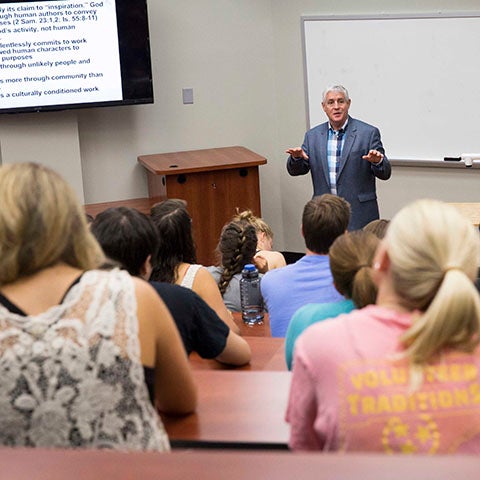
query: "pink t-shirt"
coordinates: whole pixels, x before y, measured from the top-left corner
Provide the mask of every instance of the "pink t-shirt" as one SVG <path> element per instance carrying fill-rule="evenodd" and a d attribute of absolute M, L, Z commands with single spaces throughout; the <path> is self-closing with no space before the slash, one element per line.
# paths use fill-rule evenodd
<path fill-rule="evenodd" d="M 424 381 L 419 389 L 411 391 L 408 365 L 393 356 L 401 350 L 397 339 L 411 325 L 411 316 L 373 305 L 345 315 L 313 325 L 300 336 L 296 343 L 292 381 L 286 417 L 291 426 L 290 447 L 295 450 L 329 450 L 427 454 L 454 453 L 480 453 L 480 348 L 473 355 L 454 352 L 442 354 L 438 360 L 424 369 Z"/>

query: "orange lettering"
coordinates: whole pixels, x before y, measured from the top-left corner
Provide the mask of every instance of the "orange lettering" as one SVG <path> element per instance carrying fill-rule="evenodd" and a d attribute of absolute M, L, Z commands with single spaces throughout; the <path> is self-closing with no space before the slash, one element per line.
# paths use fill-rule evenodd
<path fill-rule="evenodd" d="M 476 383 L 469 385 L 470 396 L 471 395 L 472 397 L 473 395 L 472 402 L 477 405 L 480 404 L 480 386 Z"/>
<path fill-rule="evenodd" d="M 431 366 L 427 366 L 424 371 L 424 375 L 426 382 L 432 383 L 435 379 L 435 374 L 434 367 Z"/>
<path fill-rule="evenodd" d="M 458 406 L 467 406 L 470 404 L 469 397 L 468 393 L 466 389 L 462 389 L 462 390 L 455 389 L 454 392 L 454 397 L 455 405 Z"/>
<path fill-rule="evenodd" d="M 392 385 L 392 381 L 391 379 L 385 370 L 381 370 L 380 373 L 380 381 L 382 386 L 390 386 Z"/>
<path fill-rule="evenodd" d="M 437 403 L 437 399 L 435 393 L 436 392 L 430 392 L 428 395 L 428 396 L 432 409 L 436 410 L 438 408 Z"/>
<path fill-rule="evenodd" d="M 366 385 L 371 388 L 375 388 L 379 385 L 378 376 L 377 372 L 371 370 L 367 372 L 366 371 L 364 380 Z"/>
<path fill-rule="evenodd" d="M 389 399 L 386 395 L 381 395 L 378 397 L 377 404 L 377 413 L 382 413 L 386 412 L 390 413 L 392 411 Z"/>
<path fill-rule="evenodd" d="M 444 408 L 451 408 L 453 405 L 453 398 L 452 393 L 446 390 L 443 390 L 438 392 L 439 407 Z"/>
<path fill-rule="evenodd" d="M 347 396 L 347 401 L 350 407 L 350 413 L 353 415 L 358 415 L 358 407 L 359 395 L 355 394 L 353 396 L 353 394 Z"/>
<path fill-rule="evenodd" d="M 366 396 L 362 398 L 362 413 L 365 414 L 375 414 L 375 400 L 373 396 Z"/>
<path fill-rule="evenodd" d="M 452 364 L 450 367 L 450 380 L 453 381 L 459 381 L 461 380 L 461 376 L 460 365 L 456 364 Z"/>
<path fill-rule="evenodd" d="M 427 394 L 424 392 L 418 392 L 416 395 L 419 402 L 419 404 L 418 408 L 421 410 L 426 410 L 428 409 L 427 400 Z"/>
<path fill-rule="evenodd" d="M 361 390 L 363 386 L 362 375 L 363 374 L 356 374 L 358 375 L 354 375 L 350 376 L 350 379 L 353 385 L 357 390 Z"/>
<path fill-rule="evenodd" d="M 463 366 L 463 371 L 464 379 L 465 381 L 472 380 L 476 379 L 478 375 L 478 371 L 476 366 L 472 364 L 467 364 Z"/>
<path fill-rule="evenodd" d="M 448 373 L 447 366 L 445 365 L 439 365 L 437 368 L 437 378 L 438 380 L 443 382 L 448 381 Z"/>
<path fill-rule="evenodd" d="M 395 413 L 401 413 L 406 411 L 407 407 L 407 402 L 405 396 L 400 394 L 394 394 L 392 397 L 392 408 Z"/>
<path fill-rule="evenodd" d="M 407 370 L 404 368 L 392 368 L 391 373 L 392 379 L 394 384 L 398 385 L 407 383 Z"/>

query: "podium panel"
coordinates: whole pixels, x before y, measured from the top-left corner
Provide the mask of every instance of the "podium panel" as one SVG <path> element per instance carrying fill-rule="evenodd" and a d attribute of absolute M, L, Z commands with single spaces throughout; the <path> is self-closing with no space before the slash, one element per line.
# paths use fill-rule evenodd
<path fill-rule="evenodd" d="M 152 203 L 167 199 L 178 198 L 185 200 L 188 205 L 188 210 L 192 218 L 194 238 L 196 246 L 198 262 L 207 266 L 216 263 L 215 250 L 223 225 L 236 213 L 236 209 L 251 209 L 255 215 L 261 216 L 258 166 L 266 163 L 266 159 L 243 147 L 226 147 L 211 149 L 140 156 L 138 160 L 147 170 L 149 197 Z"/>

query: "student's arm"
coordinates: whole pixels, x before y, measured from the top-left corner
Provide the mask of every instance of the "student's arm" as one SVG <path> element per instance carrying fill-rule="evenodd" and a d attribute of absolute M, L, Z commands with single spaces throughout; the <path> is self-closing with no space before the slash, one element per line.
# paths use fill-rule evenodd
<path fill-rule="evenodd" d="M 155 368 L 155 405 L 159 411 L 170 414 L 188 414 L 195 410 L 197 402 L 196 388 L 184 348 L 180 336 L 168 309 L 153 288 L 141 279 L 134 278 L 137 301 L 137 311 L 141 352 L 141 359 L 144 366 Z"/>
<path fill-rule="evenodd" d="M 250 362 L 251 358 L 251 349 L 247 342 L 241 337 L 232 331 L 230 330 L 227 338 L 225 347 L 221 354 L 216 357 L 216 360 L 222 363 L 237 366 L 241 366 Z"/>
<path fill-rule="evenodd" d="M 279 251 L 275 251 L 262 250 L 255 255 L 254 260 L 256 260 L 258 256 L 263 257 L 267 262 L 268 267 L 267 271 L 286 266 L 286 262 L 284 256 Z M 266 273 L 264 270 L 260 273 Z"/>
<path fill-rule="evenodd" d="M 253 262 L 257 269 L 259 273 L 265 274 L 270 268 L 269 263 L 265 255 L 264 256 L 262 252 L 256 254 L 253 258 Z"/>
<path fill-rule="evenodd" d="M 227 325 L 234 332 L 238 334 L 241 331 L 234 321 L 231 312 L 226 307 L 217 284 L 212 276 L 205 267 L 201 267 L 197 273 L 194 280 L 192 289 L 208 304 Z"/>

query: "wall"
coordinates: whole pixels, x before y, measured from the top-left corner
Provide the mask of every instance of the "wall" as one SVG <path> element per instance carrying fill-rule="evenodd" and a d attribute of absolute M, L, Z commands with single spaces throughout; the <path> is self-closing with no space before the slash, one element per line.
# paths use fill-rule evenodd
<path fill-rule="evenodd" d="M 261 168 L 261 191 L 263 214 L 278 234 L 278 241 L 282 242 L 282 211 L 276 207 L 280 202 L 280 192 L 278 188 L 278 169 L 273 155 L 275 123 L 277 117 L 274 98 L 273 38 L 270 2 L 254 0 L 195 0 L 178 0 L 156 1 L 150 0 L 149 8 L 155 103 L 151 106 L 83 111 L 79 116 L 80 143 L 86 196 L 89 202 L 106 201 L 117 198 L 120 191 L 125 199 L 147 195 L 145 173 L 136 163 L 137 155 L 236 145 L 244 146 L 266 157 L 269 163 Z M 194 88 L 194 105 L 182 105 L 182 88 Z M 115 185 L 99 181 L 115 178 Z"/>
<path fill-rule="evenodd" d="M 58 112 L 38 114 L 6 115 L 0 117 L 0 160 L 4 163 L 18 163 L 26 161 L 33 161 L 41 163 L 53 168 L 68 179 L 80 199 L 84 198 L 77 120 L 75 112 L 68 111 L 66 112 Z"/>
<path fill-rule="evenodd" d="M 159 1 L 149 0 L 149 10 L 156 102 L 152 105 L 98 109 L 0 118 L 0 148 L 3 163 L 31 159 L 45 162 L 61 171 L 75 186 L 80 197 L 86 204 L 147 196 L 145 173 L 136 163 L 137 155 L 144 154 L 233 145 L 242 145 L 268 158 L 268 164 L 260 168 L 263 214 L 276 233 L 276 245 L 278 249 L 304 250 L 300 232 L 301 211 L 313 192 L 309 176 L 290 178 L 285 170 L 285 148 L 301 144 L 306 126 L 300 21 L 301 15 L 400 13 L 442 11 L 479 11 L 478 0 L 457 0 L 452 8 L 450 1 L 436 1 L 332 0 L 165 0 Z M 473 201 L 476 182 L 472 180 L 479 170 L 458 171 L 453 182 L 441 172 L 404 167 L 394 168 L 392 180 L 378 184 L 382 216 L 390 217 L 403 204 L 426 191 L 432 196 L 448 196 L 458 201 Z M 187 86 L 194 89 L 194 105 L 182 105 L 181 90 Z M 461 108 L 470 108 L 466 92 L 460 92 Z M 465 189 L 461 187 L 469 174 Z"/>

